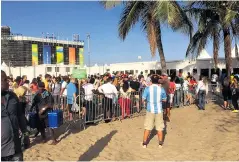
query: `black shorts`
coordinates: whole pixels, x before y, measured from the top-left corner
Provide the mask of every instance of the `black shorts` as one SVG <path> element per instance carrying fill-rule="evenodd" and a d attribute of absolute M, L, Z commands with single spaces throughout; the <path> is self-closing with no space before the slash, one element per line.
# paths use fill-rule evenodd
<path fill-rule="evenodd" d="M 223 89 L 222 92 L 223 97 L 224 101 L 227 101 L 232 99 L 232 94 L 230 89 Z"/>

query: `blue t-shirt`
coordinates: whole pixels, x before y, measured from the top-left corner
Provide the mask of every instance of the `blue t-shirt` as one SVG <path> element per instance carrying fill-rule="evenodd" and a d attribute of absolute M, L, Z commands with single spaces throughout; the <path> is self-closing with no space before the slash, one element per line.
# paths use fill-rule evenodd
<path fill-rule="evenodd" d="M 146 87 L 143 93 L 143 94 L 142 98 L 146 100 L 147 102 L 147 111 L 155 114 L 158 114 L 163 112 L 162 104 L 162 100 L 166 100 L 167 97 L 164 88 L 161 87 L 155 84 L 154 84 L 147 87 Z"/>
<path fill-rule="evenodd" d="M 75 93 L 76 95 L 77 90 L 75 84 L 74 84 L 70 82 L 67 86 L 67 104 L 73 104 L 74 102 L 73 94 Z"/>

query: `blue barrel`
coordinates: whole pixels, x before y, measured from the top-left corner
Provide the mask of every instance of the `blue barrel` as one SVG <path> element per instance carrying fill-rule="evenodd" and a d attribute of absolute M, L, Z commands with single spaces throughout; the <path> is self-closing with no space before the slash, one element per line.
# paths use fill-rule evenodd
<path fill-rule="evenodd" d="M 60 127 L 63 123 L 63 111 L 61 110 L 53 110 L 53 111 L 48 113 L 48 124 L 50 128 L 56 128 Z"/>

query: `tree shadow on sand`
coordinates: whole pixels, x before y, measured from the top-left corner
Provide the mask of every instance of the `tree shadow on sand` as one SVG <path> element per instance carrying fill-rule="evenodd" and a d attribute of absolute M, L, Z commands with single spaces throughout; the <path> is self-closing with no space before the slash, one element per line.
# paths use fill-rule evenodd
<path fill-rule="evenodd" d="M 104 137 L 103 137 L 99 140 L 92 146 L 82 155 L 79 157 L 78 161 L 90 161 L 99 156 L 99 154 L 107 145 L 111 139 L 117 132 L 115 129 L 114 131 L 112 131 Z"/>

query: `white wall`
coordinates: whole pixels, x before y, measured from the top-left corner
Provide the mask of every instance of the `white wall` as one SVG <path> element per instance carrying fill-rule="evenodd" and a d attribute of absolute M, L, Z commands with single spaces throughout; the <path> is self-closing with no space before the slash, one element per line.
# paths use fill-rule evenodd
<path fill-rule="evenodd" d="M 99 74 L 101 75 L 105 73 L 107 69 L 110 69 L 110 73 L 118 71 L 134 70 L 134 74 L 138 75 L 142 70 L 145 76 L 151 71 L 149 70 L 156 70 L 161 69 L 161 67 L 160 62 L 150 61 L 152 62 L 141 62 L 123 63 L 111 64 L 107 66 L 97 66 L 99 65 L 92 66 L 89 70 L 89 67 L 86 67 L 87 73 L 92 75 L 100 73 Z M 209 69 L 209 73 L 212 71 L 210 69 L 214 68 L 213 60 L 211 59 L 203 59 L 201 60 L 197 60 L 191 61 L 185 60 L 179 61 L 175 61 L 167 62 L 167 66 L 168 70 L 172 69 L 176 69 L 178 73 L 179 69 L 182 69 L 185 73 L 189 72 L 192 73 L 192 69 L 197 69 L 199 75 L 201 69 Z M 39 76 L 41 73 L 43 76 L 47 73 L 51 75 L 56 75 L 55 69 L 56 65 L 37 65 L 39 66 L 31 67 L 33 66 L 27 67 L 11 67 L 10 70 L 14 77 L 22 75 L 27 75 L 29 79 L 30 80 L 35 77 Z M 57 65 L 58 69 L 59 67 L 59 72 L 57 72 L 57 75 L 62 74 L 60 75 L 64 75 L 71 74 L 73 69 L 79 66 L 69 65 Z M 225 60 L 223 59 L 219 59 L 219 63 L 218 66 L 220 70 L 225 69 Z M 232 67 L 235 68 L 239 68 L 239 62 L 235 57 L 232 61 Z M 2 70 L 3 68 L 6 72 L 8 76 L 9 74 L 9 69 L 6 65 L 2 66 Z M 52 71 L 51 72 L 47 71 L 47 67 L 51 67 Z M 70 67 L 70 72 L 66 72 L 66 67 Z M 148 73 L 145 72 L 147 69 Z"/>

